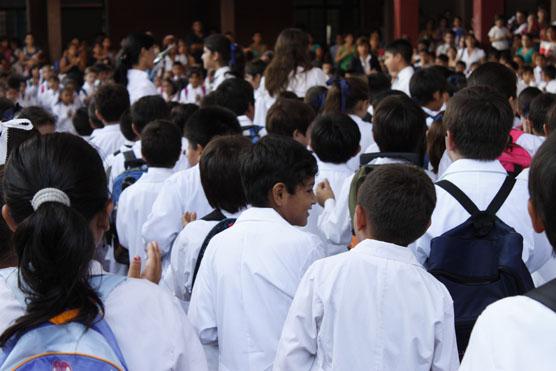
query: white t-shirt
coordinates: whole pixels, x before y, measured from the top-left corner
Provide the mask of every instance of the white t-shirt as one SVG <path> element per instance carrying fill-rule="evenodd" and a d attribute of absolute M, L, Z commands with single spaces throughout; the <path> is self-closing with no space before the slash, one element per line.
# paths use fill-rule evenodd
<path fill-rule="evenodd" d="M 501 51 L 509 49 L 509 39 L 511 38 L 511 34 L 509 30 L 505 27 L 501 27 L 493 26 L 490 30 L 488 34 L 489 38 L 494 38 L 498 39 L 500 38 L 504 38 L 504 40 L 500 40 L 491 42 L 492 47 L 499 51 Z"/>

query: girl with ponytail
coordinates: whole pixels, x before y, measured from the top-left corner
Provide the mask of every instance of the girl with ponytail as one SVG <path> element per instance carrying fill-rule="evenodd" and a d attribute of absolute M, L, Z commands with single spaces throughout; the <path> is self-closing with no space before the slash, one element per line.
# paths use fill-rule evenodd
<path fill-rule="evenodd" d="M 214 34 L 204 39 L 204 51 L 202 57 L 204 68 L 209 72 L 205 82 L 206 91 L 209 93 L 217 89 L 220 84 L 227 79 L 235 77 L 240 78 L 244 78 L 244 68 L 245 62 L 243 53 L 241 49 L 237 44 L 233 42 L 227 37 L 221 34 Z"/>
<path fill-rule="evenodd" d="M 286 91 L 292 92 L 298 97 L 303 99 L 308 89 L 314 86 L 321 85 L 325 85 L 328 78 L 322 69 L 312 66 L 311 61 L 309 45 L 309 38 L 306 32 L 299 29 L 291 28 L 282 31 L 276 40 L 273 59 L 266 69 L 260 87 L 255 109 L 255 117 L 254 121 L 255 125 L 265 126 L 266 115 L 268 110 L 272 105 L 280 94 Z"/>
<path fill-rule="evenodd" d="M 361 153 L 365 153 L 369 152 L 371 146 L 375 144 L 372 132 L 372 124 L 363 120 L 367 112 L 369 105 L 369 92 L 368 83 L 363 79 L 356 77 L 350 77 L 346 78 L 339 78 L 329 81 L 330 87 L 324 104 L 323 113 L 337 113 L 339 112 L 348 114 L 355 122 L 359 128 L 361 135 L 360 143 L 361 149 Z M 358 160 L 359 156 L 356 156 L 350 165 L 352 167 L 358 168 L 359 165 Z"/>
<path fill-rule="evenodd" d="M 157 286 L 145 280 L 128 278 L 119 284 L 102 300 L 98 292 L 108 280 L 101 279 L 107 276 L 99 263 L 93 260 L 96 246 L 102 241 L 103 234 L 109 227 L 109 217 L 112 207 L 106 184 L 106 177 L 101 160 L 96 150 L 79 136 L 58 133 L 45 136 L 37 136 L 25 142 L 13 151 L 5 168 L 4 187 L 5 204 L 1 213 L 13 233 L 12 241 L 19 267 L 9 272 L 15 280 L 10 280 L 5 269 L 0 270 L 0 347 L 4 347 L 9 340 L 62 314 L 72 314 L 68 321 L 83 324 L 88 331 L 98 317 L 103 317 L 112 331 L 130 370 L 178 369 L 182 370 L 206 370 L 206 363 L 202 349 L 178 302 Z M 17 301 L 16 297 L 24 297 L 24 301 Z"/>
<path fill-rule="evenodd" d="M 121 44 L 121 49 L 118 53 L 114 75 L 115 82 L 127 87 L 130 97 L 130 103 L 132 104 L 141 97 L 149 95 L 158 95 L 157 89 L 148 76 L 147 70 L 152 69 L 155 57 L 154 52 L 154 39 L 149 35 L 145 33 L 132 33 L 125 38 Z"/>

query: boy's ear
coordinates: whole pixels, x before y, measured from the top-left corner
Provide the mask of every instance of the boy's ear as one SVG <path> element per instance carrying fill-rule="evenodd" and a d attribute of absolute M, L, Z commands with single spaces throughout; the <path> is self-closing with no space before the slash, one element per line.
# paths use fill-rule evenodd
<path fill-rule="evenodd" d="M 456 148 L 454 140 L 452 133 L 448 130 L 447 129 L 445 142 L 446 146 L 446 150 L 449 151 L 454 151 Z"/>
<path fill-rule="evenodd" d="M 543 128 L 544 136 L 548 137 L 550 133 L 550 129 L 548 125 L 548 124 L 545 123 L 543 126 Z"/>
<path fill-rule="evenodd" d="M 533 227 L 534 231 L 538 233 L 541 233 L 545 231 L 544 223 L 538 215 L 536 210 L 530 199 L 529 198 L 528 205 L 528 211 Z"/>
<path fill-rule="evenodd" d="M 137 124 L 132 123 L 132 130 L 137 137 L 140 138 L 141 136 L 141 132 L 136 125 Z"/>
<path fill-rule="evenodd" d="M 96 111 L 95 109 L 95 115 L 101 122 L 105 122 L 104 118 L 97 109 Z"/>
<path fill-rule="evenodd" d="M 17 227 L 17 224 L 13 218 L 10 213 L 9 207 L 6 203 L 2 208 L 2 216 L 9 228 L 14 233 Z"/>
<path fill-rule="evenodd" d="M 279 207 L 283 206 L 285 204 L 287 195 L 285 194 L 288 193 L 288 192 L 284 183 L 280 182 L 275 184 L 272 188 L 270 192 L 271 203 Z"/>
<path fill-rule="evenodd" d="M 301 133 L 298 129 L 295 129 L 292 136 L 294 140 L 306 146 L 308 145 L 308 141 L 307 137 L 305 133 Z"/>
<path fill-rule="evenodd" d="M 353 226 L 354 226 L 354 230 L 356 234 L 359 232 L 364 231 L 367 227 L 367 218 L 365 210 L 358 203 L 355 208 Z"/>

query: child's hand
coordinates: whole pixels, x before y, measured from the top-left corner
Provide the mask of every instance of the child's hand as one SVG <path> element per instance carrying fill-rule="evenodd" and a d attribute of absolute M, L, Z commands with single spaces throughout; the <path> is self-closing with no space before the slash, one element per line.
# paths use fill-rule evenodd
<path fill-rule="evenodd" d="M 194 212 L 187 212 L 183 215 L 182 220 L 183 227 L 184 227 L 188 224 L 196 220 L 197 218 L 197 214 Z"/>
<path fill-rule="evenodd" d="M 318 204 L 322 207 L 324 207 L 324 203 L 329 199 L 334 199 L 335 197 L 334 193 L 327 179 L 323 180 L 325 181 L 320 182 L 317 186 L 316 192 L 316 196 Z"/>
<path fill-rule="evenodd" d="M 158 284 L 161 278 L 162 270 L 160 250 L 157 243 L 153 241 L 148 244 L 147 249 L 147 261 L 145 265 L 145 268 L 142 272 L 142 264 L 140 256 L 135 256 L 132 261 L 128 273 L 128 277 L 133 278 L 137 278 L 146 279 L 156 284 Z"/>

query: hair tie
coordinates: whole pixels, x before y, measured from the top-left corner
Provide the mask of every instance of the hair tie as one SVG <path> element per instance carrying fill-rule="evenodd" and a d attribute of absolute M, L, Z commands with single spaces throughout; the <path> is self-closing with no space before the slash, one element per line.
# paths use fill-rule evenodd
<path fill-rule="evenodd" d="M 321 92 L 317 97 L 317 103 L 316 101 L 318 108 L 319 106 L 319 110 L 323 108 L 324 106 L 327 94 L 327 92 Z"/>
<path fill-rule="evenodd" d="M 340 89 L 341 95 L 341 112 L 345 114 L 346 108 L 346 98 L 349 93 L 349 85 L 345 79 L 340 79 L 339 82 Z"/>
<path fill-rule="evenodd" d="M 39 207 L 43 204 L 47 202 L 53 202 L 60 203 L 68 207 L 71 205 L 68 195 L 64 192 L 56 188 L 44 188 L 35 193 L 31 202 L 34 211 L 37 211 Z"/>
<path fill-rule="evenodd" d="M 236 64 L 236 58 L 237 44 L 233 43 L 230 43 L 230 65 L 232 66 Z"/>
<path fill-rule="evenodd" d="M 16 130 L 20 130 L 29 131 L 33 129 L 33 126 L 30 120 L 26 119 L 14 119 L 4 122 L 0 122 L 0 166 L 6 163 L 9 151 L 8 146 L 8 137 Z"/>

